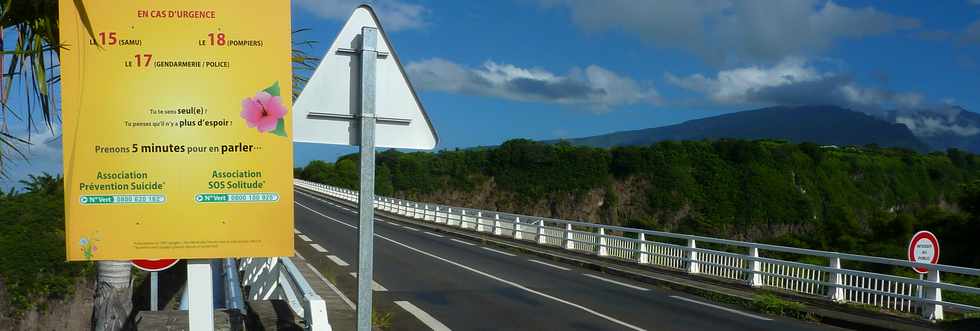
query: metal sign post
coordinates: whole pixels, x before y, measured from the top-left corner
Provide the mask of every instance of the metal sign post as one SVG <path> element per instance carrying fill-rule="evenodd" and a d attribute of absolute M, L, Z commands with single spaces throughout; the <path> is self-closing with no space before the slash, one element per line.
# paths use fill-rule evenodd
<path fill-rule="evenodd" d="M 142 270 L 150 272 L 150 311 L 158 311 L 158 272 L 169 268 L 176 264 L 179 260 L 177 259 L 138 259 L 130 261 L 132 265 Z"/>
<path fill-rule="evenodd" d="M 154 271 L 155 272 L 150 272 L 150 311 L 158 311 L 158 272 Z"/>
<path fill-rule="evenodd" d="M 373 240 L 374 234 L 373 223 L 374 215 L 373 202 L 374 198 L 375 164 L 374 136 L 375 132 L 375 108 L 377 44 L 377 29 L 370 27 L 362 27 L 362 48 L 360 53 L 361 69 L 361 76 L 360 135 L 360 173 L 359 212 L 358 269 L 357 280 L 358 284 L 357 329 L 361 331 L 371 331 L 373 262 Z"/>
<path fill-rule="evenodd" d="M 356 8 L 327 52 L 294 104 L 293 111 L 293 142 L 350 145 L 359 145 L 360 158 L 359 224 L 357 258 L 358 270 L 357 331 L 371 331 L 373 270 L 375 147 L 423 149 L 432 149 L 438 143 L 438 137 L 405 73 L 392 46 L 372 8 L 366 4 Z"/>

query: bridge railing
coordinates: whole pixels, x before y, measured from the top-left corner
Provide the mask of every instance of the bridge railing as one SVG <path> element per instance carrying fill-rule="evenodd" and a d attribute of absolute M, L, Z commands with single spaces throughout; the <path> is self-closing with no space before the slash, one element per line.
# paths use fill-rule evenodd
<path fill-rule="evenodd" d="M 287 302 L 291 310 L 298 316 L 303 316 L 305 324 L 304 329 L 310 331 L 330 331 L 325 301 L 315 292 L 289 257 L 254 258 L 241 258 L 239 269 L 243 272 L 241 284 L 249 289 L 245 296 L 250 300 L 283 300 Z"/>
<path fill-rule="evenodd" d="M 967 312 L 980 311 L 980 288 L 961 284 L 977 284 L 980 279 L 980 269 L 938 264 L 925 264 L 896 259 L 799 248 L 606 225 L 418 202 L 379 196 L 374 201 L 375 209 L 416 219 L 574 251 L 617 260 L 681 271 L 690 274 L 740 282 L 752 287 L 777 289 L 825 299 L 840 303 L 857 303 L 900 312 L 921 314 L 926 319 L 943 319 L 944 311 Z M 296 186 L 355 203 L 359 192 L 296 179 Z M 925 278 L 912 276 L 911 272 L 895 272 L 895 267 L 906 268 L 919 267 L 929 270 Z M 943 299 L 944 290 L 950 298 Z M 888 274 L 872 270 L 887 270 Z M 948 281 L 942 283 L 940 275 Z"/>

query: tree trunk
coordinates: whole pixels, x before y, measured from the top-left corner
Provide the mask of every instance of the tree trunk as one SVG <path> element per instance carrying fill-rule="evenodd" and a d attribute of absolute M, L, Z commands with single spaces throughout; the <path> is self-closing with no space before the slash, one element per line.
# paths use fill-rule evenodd
<path fill-rule="evenodd" d="M 113 331 L 122 330 L 129 316 L 132 309 L 131 266 L 130 261 L 98 261 L 97 266 L 98 272 L 93 312 L 93 330 L 100 331 Z"/>

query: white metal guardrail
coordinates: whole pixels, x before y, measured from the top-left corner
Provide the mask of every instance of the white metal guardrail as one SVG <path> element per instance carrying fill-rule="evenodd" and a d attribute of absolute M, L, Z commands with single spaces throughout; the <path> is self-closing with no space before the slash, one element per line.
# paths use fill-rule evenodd
<path fill-rule="evenodd" d="M 299 316 L 303 316 L 305 323 L 305 330 L 312 331 L 330 331 L 325 301 L 318 295 L 314 291 L 291 260 L 287 257 L 274 257 L 270 258 L 242 258 L 240 262 L 240 269 L 243 273 L 241 281 L 243 286 L 248 286 L 246 297 L 250 300 L 269 300 L 273 299 L 284 300 L 288 303 L 292 311 Z"/>
<path fill-rule="evenodd" d="M 806 295 L 822 297 L 840 303 L 857 303 L 908 313 L 919 313 L 926 319 L 943 320 L 944 309 L 962 312 L 980 311 L 980 307 L 942 299 L 943 291 L 980 297 L 980 288 L 940 281 L 940 274 L 980 278 L 980 269 L 937 264 L 925 264 L 895 259 L 789 247 L 581 222 L 416 202 L 379 196 L 375 202 L 375 209 L 416 219 L 575 251 L 681 271 L 689 273 L 743 282 L 753 287 L 774 288 Z M 844 263 L 906 267 L 920 267 L 930 270 L 926 279 L 878 273 L 844 267 Z M 296 186 L 352 202 L 358 201 L 359 192 L 296 179 Z M 780 259 L 775 256 L 788 254 L 827 261 L 826 266 Z"/>

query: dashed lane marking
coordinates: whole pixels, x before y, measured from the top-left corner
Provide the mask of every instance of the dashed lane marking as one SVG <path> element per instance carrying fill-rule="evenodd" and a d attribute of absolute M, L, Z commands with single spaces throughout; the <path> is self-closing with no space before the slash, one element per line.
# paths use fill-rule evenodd
<path fill-rule="evenodd" d="M 430 315 L 416 306 L 406 301 L 394 301 L 394 303 L 402 308 L 414 316 L 433 331 L 447 331 L 452 330 L 440 322 Z"/>
<path fill-rule="evenodd" d="M 543 265 L 562 270 L 566 271 L 570 271 L 572 269 L 564 267 L 548 263 L 532 259 L 529 259 L 528 261 L 539 264 Z"/>
<path fill-rule="evenodd" d="M 634 289 L 642 291 L 649 291 L 649 289 L 622 282 L 606 278 L 591 274 L 583 274 L 584 276 L 592 278 L 606 282 Z"/>
<path fill-rule="evenodd" d="M 349 265 L 349 264 L 340 258 L 334 255 L 329 255 L 326 257 L 336 264 L 342 267 L 350 266 Z"/>
<path fill-rule="evenodd" d="M 318 252 L 322 253 L 326 253 L 327 251 L 327 250 L 318 244 L 316 244 L 310 244 L 310 246 L 316 250 Z"/>

